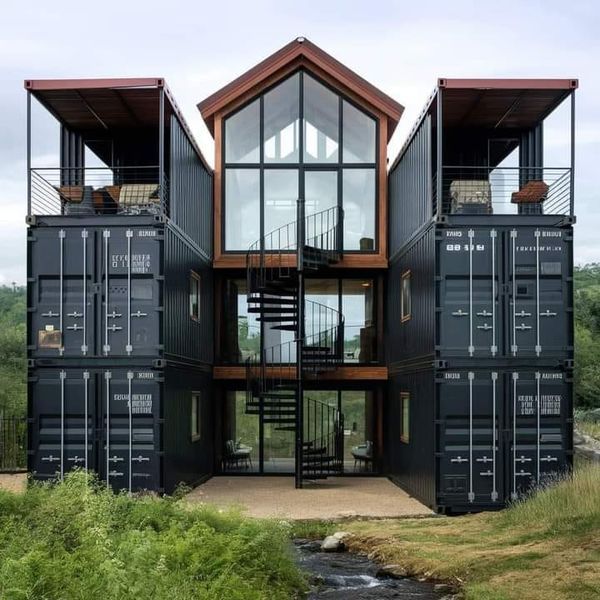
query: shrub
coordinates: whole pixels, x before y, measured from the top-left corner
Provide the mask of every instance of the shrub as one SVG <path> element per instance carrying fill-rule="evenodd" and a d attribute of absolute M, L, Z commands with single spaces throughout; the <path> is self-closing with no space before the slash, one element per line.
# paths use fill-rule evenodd
<path fill-rule="evenodd" d="M 70 598 L 117 600 L 147 598 L 176 600 L 182 598 L 248 600 L 289 598 L 305 586 L 293 560 L 287 530 L 278 523 L 248 519 L 234 512 L 222 512 L 207 506 L 192 506 L 172 498 L 134 497 L 113 494 L 84 472 L 74 472 L 58 485 L 34 484 L 22 496 L 0 491 L 0 598 Z"/>

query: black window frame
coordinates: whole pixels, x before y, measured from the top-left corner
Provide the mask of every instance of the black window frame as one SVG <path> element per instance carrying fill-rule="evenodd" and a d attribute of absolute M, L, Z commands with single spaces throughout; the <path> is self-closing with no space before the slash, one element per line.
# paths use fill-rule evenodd
<path fill-rule="evenodd" d="M 411 439 L 410 430 L 410 407 L 411 395 L 409 391 L 400 391 L 400 441 L 405 444 L 409 444 Z"/>
<path fill-rule="evenodd" d="M 192 270 L 190 272 L 189 283 L 190 281 L 189 298 L 189 315 L 191 320 L 195 322 L 200 322 L 201 308 L 201 276 L 196 272 Z M 197 301 L 196 304 L 196 311 L 194 314 L 193 308 L 192 293 L 193 295 L 192 285 L 195 285 Z"/>
<path fill-rule="evenodd" d="M 412 273 L 410 269 L 405 271 L 401 274 L 400 297 L 400 301 L 401 323 L 404 324 L 412 319 Z M 408 312 L 406 305 L 405 297 L 408 299 Z M 409 290 L 406 292 L 406 287 Z"/>
<path fill-rule="evenodd" d="M 203 393 L 200 391 L 191 391 L 190 416 L 190 438 L 192 442 L 196 442 L 202 440 L 202 415 Z M 195 413 L 195 421 L 194 418 L 194 411 Z"/>
<path fill-rule="evenodd" d="M 304 197 L 304 172 L 309 170 L 338 171 L 338 206 L 343 209 L 343 178 L 344 170 L 365 170 L 372 169 L 374 173 L 374 241 L 373 248 L 369 250 L 351 249 L 344 248 L 344 254 L 371 255 L 379 255 L 381 244 L 378 227 L 380 216 L 379 195 L 380 145 L 380 123 L 378 117 L 309 70 L 302 68 L 298 68 L 262 91 L 222 118 L 221 134 L 221 221 L 219 225 L 221 233 L 221 253 L 225 255 L 238 255 L 247 252 L 248 248 L 227 249 L 226 228 L 227 211 L 226 182 L 228 169 L 259 169 L 260 209 L 259 229 L 262 237 L 270 232 L 264 230 L 264 191 L 264 171 L 270 169 L 297 169 L 299 186 L 298 197 Z M 299 77 L 299 162 L 265 162 L 264 153 L 264 95 L 297 73 Z M 304 87 L 303 78 L 305 74 L 312 78 L 337 96 L 339 104 L 338 117 L 338 141 L 339 149 L 337 162 L 317 163 L 304 162 Z M 257 100 L 259 101 L 260 134 L 259 163 L 228 163 L 226 155 L 226 120 Z M 343 105 L 345 101 L 373 120 L 375 127 L 375 161 L 371 163 L 343 163 Z"/>

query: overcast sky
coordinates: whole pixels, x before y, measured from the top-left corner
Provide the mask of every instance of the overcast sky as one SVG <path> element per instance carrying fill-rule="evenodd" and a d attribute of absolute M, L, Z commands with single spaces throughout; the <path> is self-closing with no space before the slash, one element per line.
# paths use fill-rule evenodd
<path fill-rule="evenodd" d="M 581 85 L 577 95 L 576 240 L 576 262 L 600 261 L 599 187 L 595 178 L 600 175 L 600 5 L 597 0 L 493 2 L 456 0 L 385 2 L 306 0 L 299 2 L 249 0 L 240 2 L 104 0 L 100 3 L 58 0 L 52 2 L 3 0 L 0 10 L 2 29 L 0 41 L 0 204 L 0 283 L 25 282 L 25 94 L 22 81 L 27 78 L 150 76 L 165 78 L 208 160 L 212 163 L 213 144 L 196 108 L 196 103 L 295 37 L 305 36 L 407 107 L 391 145 L 391 157 L 395 155 L 439 77 L 578 77 Z M 37 111 L 35 146 L 38 167 L 45 160 L 53 167 L 58 140 L 55 130 L 42 120 Z M 548 139 L 556 156 L 565 155 L 564 136 L 550 133 Z"/>

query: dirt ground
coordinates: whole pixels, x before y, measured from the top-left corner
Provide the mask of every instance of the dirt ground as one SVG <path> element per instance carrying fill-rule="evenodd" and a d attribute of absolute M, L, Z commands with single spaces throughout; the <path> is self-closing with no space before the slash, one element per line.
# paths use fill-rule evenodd
<path fill-rule="evenodd" d="M 0 473 L 0 489 L 7 490 L 13 492 L 23 492 L 26 486 L 27 478 L 25 473 L 12 474 L 8 474 Z"/>
<path fill-rule="evenodd" d="M 315 519 L 336 519 L 348 517 L 400 517 L 428 515 L 432 514 L 428 508 L 389 481 L 384 478 L 366 477 L 329 478 L 307 486 L 297 491 L 292 477 L 265 477 L 255 476 L 233 477 L 219 476 L 194 489 L 187 497 L 188 501 L 212 503 L 224 508 L 231 506 L 240 507 L 248 516 L 261 517 L 274 517 L 294 520 Z"/>

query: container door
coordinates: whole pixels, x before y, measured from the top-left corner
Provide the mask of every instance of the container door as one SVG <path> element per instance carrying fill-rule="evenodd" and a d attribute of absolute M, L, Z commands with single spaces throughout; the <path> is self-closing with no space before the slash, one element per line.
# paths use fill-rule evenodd
<path fill-rule="evenodd" d="M 568 309 L 570 305 L 570 284 L 567 280 L 570 257 L 570 240 L 565 239 L 567 231 L 555 228 L 519 228 L 508 231 L 509 287 L 511 291 L 509 320 L 511 332 L 510 351 L 513 356 L 526 357 L 565 356 L 571 346 Z"/>
<path fill-rule="evenodd" d="M 94 451 L 95 379 L 93 372 L 82 369 L 44 369 L 34 371 L 29 381 L 30 387 L 30 415 L 31 419 L 29 448 L 32 452 L 30 469 L 38 480 L 61 479 L 73 468 L 94 469 L 96 456 Z"/>
<path fill-rule="evenodd" d="M 40 228 L 31 229 L 29 241 L 31 283 L 30 288 L 30 348 L 37 357 L 85 357 L 94 347 L 93 275 L 94 255 L 94 231 L 84 228 Z"/>
<path fill-rule="evenodd" d="M 101 353 L 106 356 L 157 356 L 161 350 L 160 327 L 160 313 L 162 304 L 160 275 L 162 235 L 160 229 L 120 228 L 102 230 L 102 287 L 103 301 Z"/>
<path fill-rule="evenodd" d="M 571 398 L 570 384 L 566 380 L 566 374 L 560 371 L 542 371 L 516 371 L 511 373 L 508 398 L 510 405 L 508 409 L 511 445 L 508 458 L 510 482 L 510 498 L 516 499 L 547 479 L 569 468 L 571 431 L 565 415 L 570 414 Z"/>
<path fill-rule="evenodd" d="M 458 371 L 444 373 L 438 383 L 439 446 L 438 457 L 438 473 L 441 504 L 466 506 L 481 504 L 492 504 L 503 500 L 502 471 L 499 431 L 502 407 L 501 380 L 496 372 Z"/>
<path fill-rule="evenodd" d="M 441 231 L 442 238 L 438 240 L 438 272 L 440 277 L 438 287 L 438 318 L 439 330 L 438 351 L 442 356 L 481 357 L 494 357 L 498 352 L 498 235 L 496 229 L 482 228 L 469 229 L 445 229 Z"/>
<path fill-rule="evenodd" d="M 102 416 L 100 424 L 102 431 L 102 456 L 99 466 L 100 478 L 115 490 L 139 491 L 160 489 L 161 457 L 160 403 L 161 381 L 157 372 L 119 369 L 105 370 L 102 374 L 102 392 L 100 402 L 102 409 Z"/>

